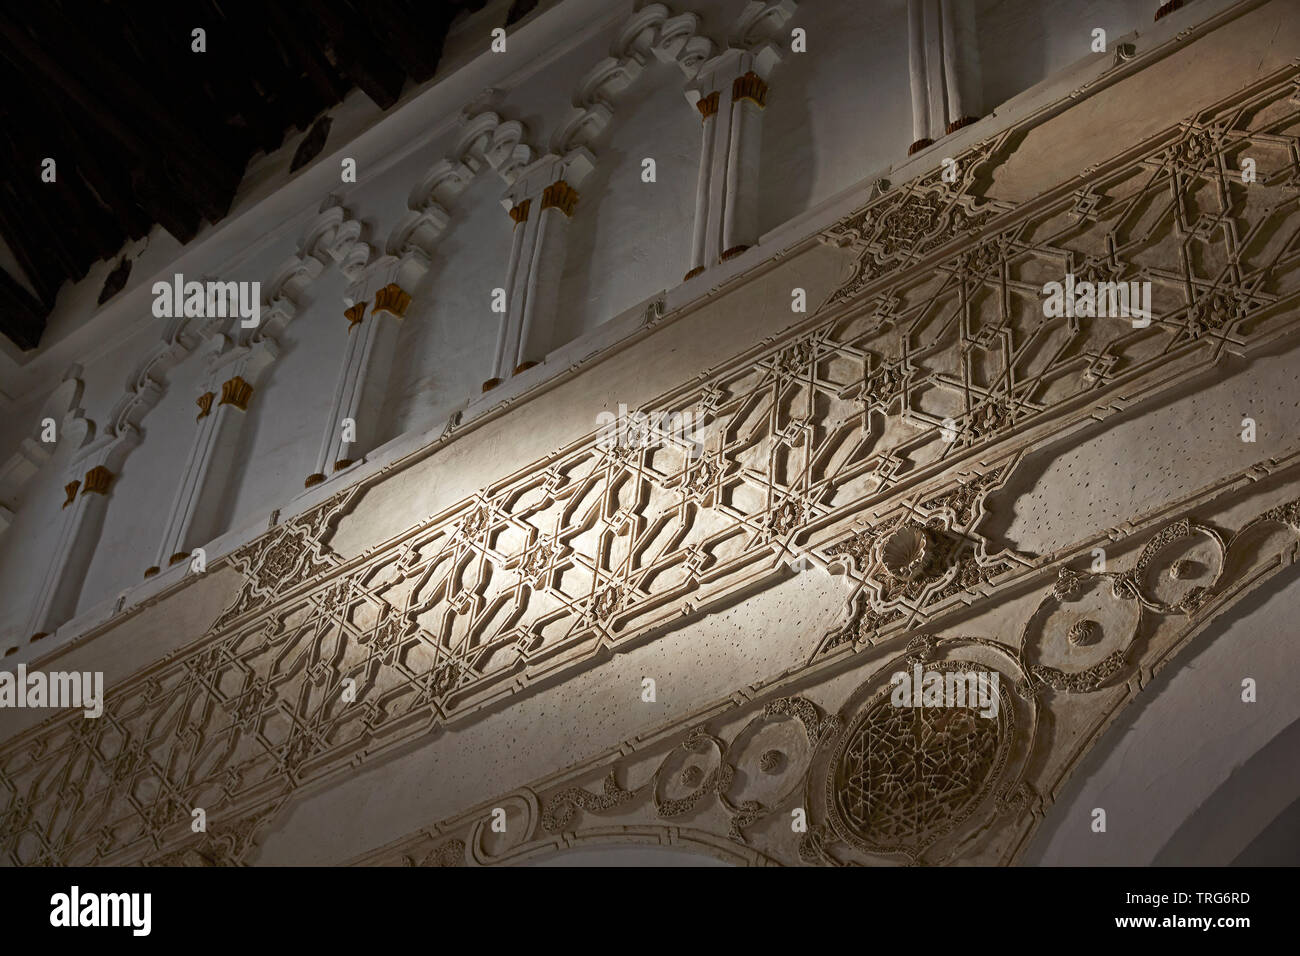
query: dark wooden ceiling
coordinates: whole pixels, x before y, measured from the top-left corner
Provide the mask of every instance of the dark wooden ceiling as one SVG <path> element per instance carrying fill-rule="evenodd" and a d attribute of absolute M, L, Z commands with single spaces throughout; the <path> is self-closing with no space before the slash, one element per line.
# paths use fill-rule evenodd
<path fill-rule="evenodd" d="M 37 295 L 0 269 L 0 330 L 22 349 L 36 348 L 61 284 L 82 278 L 95 261 L 116 257 L 127 239 L 139 239 L 158 223 L 182 243 L 194 238 L 202 221 L 217 222 L 227 213 L 248 161 L 258 152 L 276 150 L 291 129 L 304 130 L 355 86 L 384 110 L 395 104 L 407 79 L 420 83 L 434 76 L 448 27 L 460 12 L 482 8 L 485 0 L 194 0 L 160 3 L 149 0 L 37 0 L 0 6 L 0 82 L 8 114 L 0 126 L 0 231 Z M 41 165 L 46 156 L 57 160 L 57 182 L 41 182 Z M 192 52 L 192 30 L 206 30 L 206 53 Z"/>

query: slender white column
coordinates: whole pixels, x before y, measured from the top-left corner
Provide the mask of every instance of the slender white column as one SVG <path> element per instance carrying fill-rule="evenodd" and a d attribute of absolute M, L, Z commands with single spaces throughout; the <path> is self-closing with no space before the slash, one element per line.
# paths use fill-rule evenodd
<path fill-rule="evenodd" d="M 528 221 L 532 203 L 531 199 L 525 199 L 508 210 L 513 223 L 511 249 L 504 289 L 506 293 L 506 311 L 502 314 L 493 359 L 491 377 L 483 383 L 482 390 L 486 392 L 497 385 L 509 375 L 519 339 L 520 310 L 511 307 L 511 303 L 519 299 L 523 294 L 517 287 L 522 263 L 522 271 L 526 274 L 529 266 L 522 262 L 526 252 L 530 255 L 536 244 L 531 233 L 535 227 Z"/>
<path fill-rule="evenodd" d="M 913 142 L 909 148 L 909 156 L 932 143 L 930 132 L 930 106 L 925 49 L 924 0 L 908 0 L 909 77 L 912 103 L 912 128 Z"/>
<path fill-rule="evenodd" d="M 279 352 L 271 339 L 261 338 L 248 346 L 232 346 L 222 338 L 223 349 L 211 361 L 197 400 L 196 430 L 184 472 L 171 508 L 154 564 L 144 574 L 149 577 L 166 567 L 188 558 L 192 547 L 205 543 L 216 533 L 223 493 L 232 477 L 239 436 L 250 401 L 264 373 Z"/>
<path fill-rule="evenodd" d="M 766 100 L 767 84 L 760 75 L 750 69 L 733 79 L 725 196 L 723 210 L 722 261 L 735 256 L 756 243 L 758 227 L 757 206 L 759 191 L 759 165 L 761 142 L 761 119 Z"/>
<path fill-rule="evenodd" d="M 775 45 L 766 42 L 752 50 L 731 48 L 699 67 L 685 96 L 701 113 L 703 128 L 691 257 L 692 266 L 687 279 L 718 263 L 738 255 L 758 241 L 761 137 L 761 124 L 768 91 L 767 77 L 779 59 Z"/>
<path fill-rule="evenodd" d="M 684 278 L 689 279 L 703 271 L 710 260 L 707 247 L 711 206 L 710 201 L 714 145 L 718 121 L 717 117 L 721 93 L 714 90 L 699 97 L 695 104 L 701 116 L 702 137 L 695 200 L 695 212 L 692 239 L 690 268 Z"/>
<path fill-rule="evenodd" d="M 950 126 L 961 121 L 965 116 L 963 109 L 957 69 L 957 52 L 955 36 L 955 11 L 950 0 L 941 0 L 941 20 L 944 76 L 947 99 L 947 119 Z"/>
<path fill-rule="evenodd" d="M 395 356 L 401 321 L 411 301 L 411 296 L 398 282 L 401 263 L 393 257 L 384 257 L 365 271 L 362 278 L 351 291 L 356 302 L 345 311 L 348 338 L 314 471 L 303 484 L 309 488 L 326 480 L 328 476 L 349 466 L 360 456 L 360 447 L 373 445 L 385 393 L 388 374 Z M 364 289 L 373 289 L 373 306 L 366 316 L 369 298 L 360 298 Z"/>
<path fill-rule="evenodd" d="M 55 548 L 48 563 L 28 619 L 27 630 L 33 641 L 45 636 L 73 615 L 104 519 L 108 496 L 122 461 L 138 441 L 138 434 L 132 428 L 119 435 L 107 436 L 93 442 L 80 452 L 66 471 L 64 485 L 67 496 L 58 519 Z"/>
<path fill-rule="evenodd" d="M 567 249 L 568 221 L 577 209 L 578 193 L 566 180 L 560 179 L 548 186 L 543 192 L 536 233 L 536 243 L 523 304 L 522 319 L 514 373 L 518 373 L 538 363 L 553 345 L 553 331 L 560 281 Z"/>
<path fill-rule="evenodd" d="M 574 214 L 579 196 L 576 187 L 594 166 L 590 153 L 580 146 L 563 157 L 547 155 L 520 172 L 502 200 L 515 223 L 506 279 L 507 311 L 502 320 L 493 359 L 491 377 L 482 384 L 484 393 L 511 375 L 518 374 L 536 365 L 553 345 L 555 314 L 566 252 L 568 221 Z"/>
<path fill-rule="evenodd" d="M 947 134 L 975 122 L 977 115 L 978 103 L 972 103 L 963 92 L 963 87 L 970 91 L 968 84 L 978 77 L 979 68 L 978 57 L 974 50 L 963 50 L 959 45 L 957 28 L 959 19 L 965 18 L 968 29 L 974 12 L 969 8 L 951 0 L 941 0 L 943 67 L 947 97 Z"/>

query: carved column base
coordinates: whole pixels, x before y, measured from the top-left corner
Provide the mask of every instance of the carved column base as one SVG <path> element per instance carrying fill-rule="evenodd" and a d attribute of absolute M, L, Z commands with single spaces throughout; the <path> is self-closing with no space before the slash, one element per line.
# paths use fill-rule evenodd
<path fill-rule="evenodd" d="M 355 463 L 354 460 L 349 458 L 343 458 L 335 461 L 333 465 L 333 471 L 337 472 L 346 468 Z"/>
<path fill-rule="evenodd" d="M 154 565 L 146 569 L 143 575 L 144 579 L 147 579 L 158 574 L 160 571 L 160 566 Z"/>
<path fill-rule="evenodd" d="M 517 366 L 512 373 L 512 375 L 517 375 L 534 367 L 540 363 L 533 361 L 525 361 Z"/>
<path fill-rule="evenodd" d="M 933 140 L 928 138 L 924 138 L 914 142 L 908 149 L 908 155 L 911 156 L 933 144 Z"/>
<path fill-rule="evenodd" d="M 685 274 L 683 281 L 687 281 L 696 276 L 702 274 L 705 270 L 705 266 L 699 266 L 692 269 Z"/>
<path fill-rule="evenodd" d="M 33 643 L 45 637 L 49 636 L 49 632 L 40 631 L 34 634 L 29 638 L 29 643 Z"/>
<path fill-rule="evenodd" d="M 492 377 L 482 383 L 481 391 L 485 393 L 501 384 L 502 379 L 498 377 Z"/>
<path fill-rule="evenodd" d="M 720 262 L 724 262 L 739 255 L 751 247 L 747 245 L 736 245 L 722 252 L 720 258 Z"/>
<path fill-rule="evenodd" d="M 169 567 L 186 560 L 190 557 L 190 552 L 176 552 L 171 555 L 168 560 L 168 565 Z"/>
<path fill-rule="evenodd" d="M 979 120 L 979 117 L 966 116 L 952 122 L 947 125 L 946 130 L 946 134 L 951 134 L 965 127 L 973 124 Z"/>
<path fill-rule="evenodd" d="M 321 473 L 315 473 L 306 477 L 304 484 L 304 488 L 310 488 L 323 482 L 326 480 L 326 476 Z"/>

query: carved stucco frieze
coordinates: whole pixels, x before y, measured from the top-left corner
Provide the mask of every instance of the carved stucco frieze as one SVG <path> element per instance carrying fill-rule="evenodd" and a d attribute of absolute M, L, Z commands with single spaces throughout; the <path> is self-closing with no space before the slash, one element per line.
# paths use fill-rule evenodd
<path fill-rule="evenodd" d="M 244 583 L 206 635 L 182 652 L 113 688 L 102 721 L 54 718 L 0 747 L 1 852 L 12 862 L 126 862 L 189 846 L 188 828 L 175 806 L 207 806 L 217 823 L 253 818 L 300 787 L 509 698 L 540 679 L 578 668 L 658 627 L 783 579 L 795 557 L 845 575 L 853 586 L 842 628 L 808 638 L 809 668 L 830 666 L 966 608 L 1044 573 L 1044 559 L 986 539 L 980 529 L 989 493 L 1004 484 L 1028 448 L 1116 403 L 1131 404 L 1212 367 L 1225 348 L 1246 355 L 1296 334 L 1294 223 L 1297 106 L 1289 74 L 1248 89 L 1106 165 L 1017 207 L 984 194 L 1015 138 L 1003 136 L 959 157 L 955 184 L 932 175 L 875 199 L 826 235 L 855 253 L 847 277 L 816 315 L 649 404 L 650 412 L 692 412 L 700 445 L 665 434 L 657 444 L 608 449 L 596 433 L 421 522 L 391 541 L 345 561 L 329 549 L 330 529 L 382 474 L 271 530 L 227 559 Z M 1109 603 L 1063 625 L 1060 641 L 1097 659 L 1081 670 L 1065 670 L 1029 635 L 1020 648 L 977 645 L 1014 687 L 1086 691 L 1112 684 L 1131 662 Z M 1153 282 L 1156 317 L 1146 329 L 1116 318 L 1068 322 L 1043 316 L 1040 285 L 1075 262 L 1101 260 L 1103 252 L 1125 280 Z M 690 739 L 707 763 L 666 773 L 647 793 L 653 807 L 701 806 L 705 789 L 744 835 L 766 800 L 736 792 L 722 757 L 737 741 L 711 732 Z M 1180 555 L 1182 571 L 1149 577 L 1168 547 L 1108 583 L 1111 603 L 1146 614 L 1200 613 L 1223 583 L 1193 573 L 1209 554 Z M 838 860 L 839 845 L 930 860 L 954 851 L 948 833 L 897 835 L 892 844 L 864 838 L 850 808 L 840 806 L 840 826 L 811 833 L 798 858 Z M 948 816 L 990 796 L 1007 808 L 1029 800 L 1007 770 L 983 773 L 975 790 L 936 798 Z M 1248 203 L 1213 157 L 1250 146 L 1261 175 Z M 1004 738 L 1033 726 L 1019 717 L 954 759 L 1001 767 Z M 788 749 L 774 743 L 754 755 L 754 780 L 800 772 Z M 1170 148 L 1209 124 L 1221 132 L 1201 152 Z M 1226 545 L 1191 526 L 1167 547 Z M 842 725 L 885 720 L 868 708 L 839 714 Z M 1207 311 L 1223 320 L 1193 336 L 1187 330 Z M 614 777 L 606 799 L 637 790 Z M 851 779 L 855 757 L 845 749 L 838 765 Z M 1131 209 L 1166 209 L 1133 224 Z M 342 702 L 346 680 L 356 682 L 356 702 Z M 1196 257 L 1178 253 L 1187 240 L 1200 244 Z"/>
<path fill-rule="evenodd" d="M 467 863 L 486 865 L 521 862 L 586 844 L 643 843 L 693 848 L 736 863 L 821 865 L 977 863 L 1013 863 L 1042 819 L 1048 802 L 1081 753 L 1191 635 L 1269 577 L 1293 567 L 1300 541 L 1300 502 L 1292 500 L 1265 510 L 1232 533 L 1197 542 L 1193 519 L 1180 518 L 1116 543 L 1130 549 L 1130 568 L 1113 574 L 1076 571 L 1073 556 L 1035 570 L 1042 596 L 1017 636 L 898 636 L 891 656 L 863 666 L 853 654 L 704 707 L 704 718 L 679 730 L 647 734 L 643 741 L 486 804 L 481 808 L 429 827 L 443 841 L 453 836 Z M 901 708 L 891 704 L 892 674 L 919 666 L 942 673 L 997 673 L 996 714 L 981 713 L 981 707 Z M 1180 585 L 1206 594 L 1195 608 L 1150 599 L 1143 600 L 1125 583 L 1144 573 L 1164 582 L 1189 553 L 1209 562 L 1193 575 L 1210 583 Z M 413 834 L 355 862 L 381 865 L 430 853 L 431 835 Z M 1206 512 L 1232 508 L 1252 487 L 1245 477 L 1195 497 Z M 527 801 L 528 812 L 512 813 L 506 838 L 490 834 L 488 809 Z M 1061 747 L 1050 728 L 1065 720 L 1088 729 L 1083 739 Z M 1266 494 L 1275 497 L 1300 475 L 1300 460 L 1293 455 Z M 1076 646 L 1071 635 L 1082 620 L 1096 633 L 1089 647 Z M 858 685 L 844 698 L 835 677 L 853 671 Z M 1255 550 L 1261 539 L 1277 543 L 1261 555 Z"/>

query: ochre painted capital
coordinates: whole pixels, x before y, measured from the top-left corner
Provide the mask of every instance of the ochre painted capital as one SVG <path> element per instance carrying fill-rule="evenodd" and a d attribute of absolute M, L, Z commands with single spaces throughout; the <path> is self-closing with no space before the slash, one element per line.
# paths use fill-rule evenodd
<path fill-rule="evenodd" d="M 734 103 L 747 99 L 753 102 L 761 108 L 765 106 L 765 101 L 768 88 L 764 80 L 757 74 L 751 71 L 739 77 L 733 82 L 732 98 Z"/>
<path fill-rule="evenodd" d="M 390 283 L 376 293 L 375 304 L 371 313 L 386 312 L 400 318 L 404 316 L 405 312 L 411 301 L 412 296 L 395 283 Z"/>
<path fill-rule="evenodd" d="M 515 225 L 527 221 L 528 218 L 531 199 L 525 199 L 509 209 L 509 214 Z"/>
<path fill-rule="evenodd" d="M 565 180 L 561 179 L 546 187 L 542 194 L 541 207 L 543 211 L 554 206 L 570 218 L 573 214 L 579 195 Z"/>
<path fill-rule="evenodd" d="M 89 493 L 94 493 L 102 495 L 106 494 L 114 476 L 104 465 L 97 465 L 85 473 L 81 494 L 84 496 Z"/>
<path fill-rule="evenodd" d="M 209 391 L 197 398 L 196 403 L 200 409 L 200 412 L 196 418 L 196 422 L 210 414 L 211 408 L 215 393 Z"/>
<path fill-rule="evenodd" d="M 65 485 L 66 499 L 62 506 L 65 508 L 74 501 L 79 487 L 81 483 L 80 480 L 74 480 Z"/>
<path fill-rule="evenodd" d="M 702 121 L 707 119 L 717 113 L 719 107 L 720 95 L 720 91 L 714 91 L 702 97 L 697 101 L 696 105 L 701 115 Z"/>
<path fill-rule="evenodd" d="M 253 387 L 239 376 L 235 376 L 222 384 L 222 393 L 219 405 L 232 405 L 242 411 L 246 411 L 253 392 Z"/>
<path fill-rule="evenodd" d="M 349 323 L 348 330 L 349 334 L 363 319 L 368 302 L 363 301 L 357 303 L 345 310 L 344 314 Z"/>

